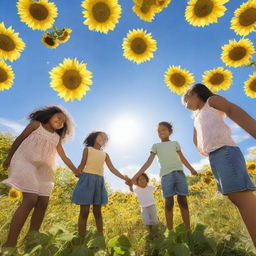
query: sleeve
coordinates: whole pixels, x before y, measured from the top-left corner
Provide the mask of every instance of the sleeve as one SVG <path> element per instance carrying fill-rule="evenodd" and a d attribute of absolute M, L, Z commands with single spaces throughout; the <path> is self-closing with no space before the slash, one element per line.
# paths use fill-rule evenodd
<path fill-rule="evenodd" d="M 157 148 L 156 144 L 153 144 L 152 149 L 151 147 L 151 152 L 157 154 Z"/>
<path fill-rule="evenodd" d="M 176 151 L 181 151 L 181 149 L 180 145 L 176 140 Z"/>

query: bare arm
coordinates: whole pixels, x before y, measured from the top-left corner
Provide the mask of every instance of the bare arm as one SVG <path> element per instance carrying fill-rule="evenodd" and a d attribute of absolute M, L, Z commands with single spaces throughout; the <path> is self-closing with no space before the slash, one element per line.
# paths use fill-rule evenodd
<path fill-rule="evenodd" d="M 80 176 L 78 175 L 80 174 L 77 169 L 72 162 L 66 155 L 63 149 L 61 142 L 59 142 L 57 146 L 57 151 L 59 155 L 63 161 L 73 172 L 76 176 Z"/>
<path fill-rule="evenodd" d="M 181 151 L 177 151 L 177 155 L 178 154 L 181 161 L 190 171 L 192 175 L 196 175 L 197 173 L 196 171 L 190 164 L 184 156 L 182 152 Z"/>
<path fill-rule="evenodd" d="M 251 117 L 248 113 L 238 106 L 230 102 L 224 98 L 220 96 L 212 96 L 208 101 L 210 106 L 225 113 L 232 120 L 236 123 L 248 133 L 253 137 L 256 138 L 256 120 Z"/>
<path fill-rule="evenodd" d="M 35 130 L 39 127 L 40 123 L 37 121 L 33 121 L 35 122 L 31 122 L 23 131 L 15 140 L 12 145 L 9 153 L 4 163 L 3 162 L 3 167 L 4 169 L 8 169 L 9 166 L 12 158 L 15 152 L 23 141 Z"/>
<path fill-rule="evenodd" d="M 114 174 L 118 177 L 124 180 L 128 181 L 131 180 L 127 178 L 129 177 L 123 175 L 114 167 L 108 154 L 106 155 L 106 159 L 105 161 L 107 165 L 107 166 L 112 173 Z"/>
<path fill-rule="evenodd" d="M 133 176 L 132 181 L 135 185 L 136 183 L 137 178 L 147 170 L 151 165 L 155 157 L 155 153 L 151 152 L 151 153 L 148 159 L 147 160 L 138 172 Z"/>
<path fill-rule="evenodd" d="M 88 153 L 88 148 L 85 148 L 83 151 L 83 153 L 81 161 L 77 169 L 78 169 L 79 172 L 82 172 L 84 169 L 87 161 Z"/>
<path fill-rule="evenodd" d="M 197 133 L 195 128 L 194 127 L 193 140 L 193 141 L 196 147 L 197 147 Z"/>

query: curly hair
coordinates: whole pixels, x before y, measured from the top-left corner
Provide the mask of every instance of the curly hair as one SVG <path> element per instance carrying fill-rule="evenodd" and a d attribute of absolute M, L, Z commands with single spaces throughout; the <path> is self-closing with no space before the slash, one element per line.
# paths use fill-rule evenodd
<path fill-rule="evenodd" d="M 52 105 L 48 105 L 43 107 L 36 110 L 29 114 L 28 119 L 30 122 L 37 121 L 41 123 L 46 124 L 51 118 L 54 114 L 61 113 L 65 115 L 66 119 L 62 128 L 57 130 L 56 131 L 56 132 L 60 137 L 62 141 L 65 141 L 67 137 L 73 137 L 74 123 L 71 116 L 68 113 L 63 107 Z"/>
<path fill-rule="evenodd" d="M 107 139 L 108 142 L 108 136 L 105 132 L 101 131 L 93 131 L 91 132 L 90 132 L 84 140 L 83 144 L 87 147 L 93 147 L 95 143 L 97 136 L 102 133 L 106 135 Z"/>
<path fill-rule="evenodd" d="M 169 131 L 171 134 L 173 131 L 173 127 L 171 123 L 172 122 L 163 121 L 161 122 L 159 122 L 158 125 L 159 127 L 161 125 L 166 127 Z"/>

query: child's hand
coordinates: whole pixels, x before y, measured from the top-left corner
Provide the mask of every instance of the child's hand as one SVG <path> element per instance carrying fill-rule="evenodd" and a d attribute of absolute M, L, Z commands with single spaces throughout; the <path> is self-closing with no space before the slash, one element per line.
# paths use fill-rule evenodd
<path fill-rule="evenodd" d="M 11 160 L 10 162 L 9 158 L 7 158 L 3 163 L 3 165 L 2 165 L 5 170 L 7 170 L 9 168 Z"/>
<path fill-rule="evenodd" d="M 191 170 L 191 174 L 194 175 L 198 175 L 197 171 L 195 170 Z"/>
<path fill-rule="evenodd" d="M 77 170 L 73 172 L 76 177 L 80 177 L 82 172 L 77 169 Z"/>
<path fill-rule="evenodd" d="M 131 180 L 132 184 L 136 184 L 137 183 L 137 179 L 135 179 L 134 176 Z"/>

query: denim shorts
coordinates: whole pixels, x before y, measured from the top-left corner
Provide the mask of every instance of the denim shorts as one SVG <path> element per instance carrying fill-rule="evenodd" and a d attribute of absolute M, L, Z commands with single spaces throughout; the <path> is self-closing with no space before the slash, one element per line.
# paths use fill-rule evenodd
<path fill-rule="evenodd" d="M 221 193 L 225 195 L 233 192 L 237 192 L 251 190 L 256 190 L 256 188 L 251 179 L 247 171 L 246 164 L 244 157 L 239 147 L 233 146 L 224 146 L 214 151 L 209 154 L 209 159 L 212 171 L 216 181 L 218 190 Z"/>
<path fill-rule="evenodd" d="M 108 195 L 106 190 L 104 181 L 104 177 L 99 175 L 87 173 L 82 173 L 74 190 L 71 202 L 80 205 L 106 205 L 108 202 Z"/>
<path fill-rule="evenodd" d="M 182 170 L 176 170 L 178 171 L 173 171 L 166 175 L 162 176 L 161 180 L 161 184 L 163 192 L 164 198 L 165 198 L 176 195 L 182 195 L 187 196 L 188 194 L 188 186 L 185 174 L 184 173 Z"/>

